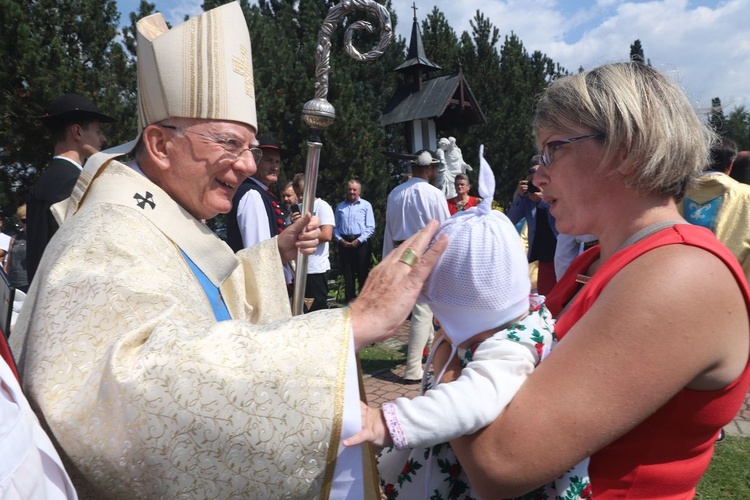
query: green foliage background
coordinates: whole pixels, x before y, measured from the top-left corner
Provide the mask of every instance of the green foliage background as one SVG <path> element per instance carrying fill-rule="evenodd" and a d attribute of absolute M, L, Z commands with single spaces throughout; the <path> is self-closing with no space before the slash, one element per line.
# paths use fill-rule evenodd
<path fill-rule="evenodd" d="M 52 145 L 38 118 L 52 99 L 66 92 L 82 93 L 119 121 L 106 129 L 110 146 L 131 140 L 136 134 L 135 20 L 155 12 L 155 4 L 142 0 L 137 12 L 129 13 L 129 26 L 119 31 L 120 21 L 115 0 L 0 0 L 0 23 L 4 36 L 0 38 L 0 210 L 6 215 L 13 213 L 51 157 Z M 455 136 L 467 161 L 476 167 L 479 144 L 485 144 L 485 155 L 496 173 L 496 199 L 502 206 L 509 202 L 518 179 L 524 176 L 528 158 L 535 152 L 531 124 L 535 97 L 555 78 L 568 72 L 540 51 L 529 53 L 515 33 L 502 35 L 480 11 L 475 12 L 470 31 L 457 34 L 437 6 L 420 23 L 426 56 L 444 69 L 430 77 L 458 72 L 460 65 L 488 122 L 479 126 L 438 130 L 438 137 Z M 333 125 L 323 132 L 318 195 L 334 205 L 343 199 L 345 181 L 354 177 L 363 183 L 363 195 L 375 208 L 378 227 L 373 247 L 379 255 L 386 197 L 395 185 L 402 165 L 383 154 L 389 151 L 406 153 L 404 126 L 380 127 L 380 114 L 399 84 L 399 75 L 392 71 L 406 59 L 407 41 L 398 36 L 384 56 L 372 63 L 356 63 L 342 51 L 345 27 L 362 16 L 352 14 L 337 27 L 332 42 L 328 100 L 334 105 L 337 117 Z M 304 169 L 309 130 L 300 119 L 301 106 L 314 96 L 314 53 L 321 25 L 334 0 L 260 0 L 255 4 L 240 0 L 251 35 L 260 132 L 273 134 L 285 147 L 284 168 L 277 189 Z M 725 118 L 717 97 L 710 120 L 743 149 L 750 149 L 750 119 L 742 107 Z M 380 33 L 368 35 L 358 31 L 353 44 L 364 53 L 376 44 Z M 394 28 L 400 21 L 393 12 L 391 0 L 385 0 Z M 206 11 L 227 1 L 205 0 L 203 6 Z M 639 40 L 629 50 L 644 58 Z M 623 47 L 623 59 L 628 57 L 628 47 Z M 475 182 L 477 169 L 469 174 Z"/>

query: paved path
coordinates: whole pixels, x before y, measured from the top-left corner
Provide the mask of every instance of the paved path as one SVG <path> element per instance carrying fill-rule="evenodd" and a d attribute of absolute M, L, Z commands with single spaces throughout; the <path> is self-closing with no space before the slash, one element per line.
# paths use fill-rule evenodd
<path fill-rule="evenodd" d="M 363 379 L 368 403 L 372 405 L 377 406 L 401 396 L 412 397 L 418 395 L 419 389 L 419 384 L 404 384 L 401 380 L 404 370 L 404 364 L 402 363 L 392 369 L 388 369 L 369 375 L 364 375 Z M 403 348 L 405 353 L 405 348 L 408 341 L 409 321 L 407 320 L 401 327 L 394 336 L 385 342 L 384 345 L 397 349 Z"/>
<path fill-rule="evenodd" d="M 401 396 L 412 397 L 417 396 L 419 389 L 419 384 L 404 384 L 401 380 L 405 365 L 401 364 L 391 370 L 391 369 L 364 376 L 364 382 L 368 403 L 375 407 Z M 750 391 L 734 421 L 724 428 L 728 435 L 750 437 Z M 392 338 L 385 342 L 385 344 L 398 349 L 404 347 L 408 341 L 408 334 L 409 322 L 407 321 Z"/>

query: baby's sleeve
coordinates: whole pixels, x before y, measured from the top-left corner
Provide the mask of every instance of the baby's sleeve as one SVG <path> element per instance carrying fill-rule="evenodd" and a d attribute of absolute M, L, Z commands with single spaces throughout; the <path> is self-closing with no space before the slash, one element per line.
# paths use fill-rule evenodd
<path fill-rule="evenodd" d="M 464 435 L 473 433 L 494 421 L 511 400 L 538 362 L 538 355 L 532 347 L 512 340 L 490 338 L 480 344 L 473 354 L 473 359 L 463 369 L 458 379 L 449 383 L 440 384 L 413 399 L 401 398 L 383 405 L 383 413 L 396 449 L 429 447 Z"/>

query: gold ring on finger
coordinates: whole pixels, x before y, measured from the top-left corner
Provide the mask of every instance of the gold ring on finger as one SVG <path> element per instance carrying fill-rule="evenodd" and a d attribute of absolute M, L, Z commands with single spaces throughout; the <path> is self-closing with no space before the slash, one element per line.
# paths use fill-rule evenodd
<path fill-rule="evenodd" d="M 416 252 L 411 247 L 407 247 L 400 256 L 399 261 L 411 267 L 413 267 L 417 263 L 419 258 Z"/>

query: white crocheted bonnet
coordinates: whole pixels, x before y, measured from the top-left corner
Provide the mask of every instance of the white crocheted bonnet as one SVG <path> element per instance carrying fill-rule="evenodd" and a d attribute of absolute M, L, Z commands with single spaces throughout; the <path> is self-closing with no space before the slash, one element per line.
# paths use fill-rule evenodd
<path fill-rule="evenodd" d="M 479 206 L 457 213 L 442 223 L 435 238 L 444 233 L 450 237 L 450 242 L 423 287 L 419 300 L 428 303 L 452 344 L 458 346 L 478 333 L 500 326 L 528 312 L 529 304 L 530 283 L 527 258 L 518 233 L 512 222 L 502 212 L 491 209 L 495 183 L 494 176 L 490 167 L 483 156 L 483 146 L 480 147 L 479 193 L 482 200 Z"/>

